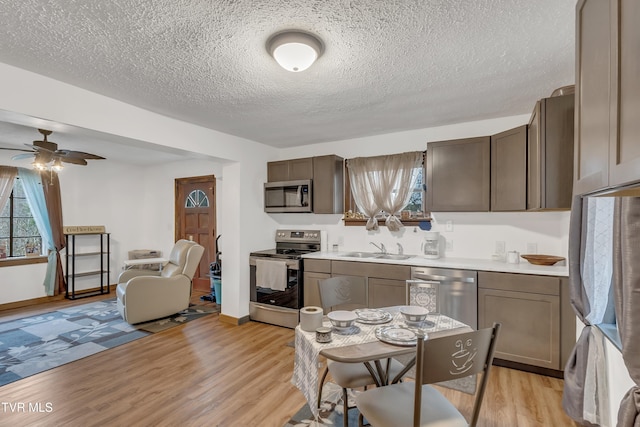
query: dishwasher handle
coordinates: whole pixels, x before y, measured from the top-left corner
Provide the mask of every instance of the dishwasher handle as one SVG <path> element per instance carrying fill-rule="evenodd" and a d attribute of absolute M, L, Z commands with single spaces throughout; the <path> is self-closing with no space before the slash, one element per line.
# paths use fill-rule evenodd
<path fill-rule="evenodd" d="M 414 275 L 411 279 L 417 279 L 424 282 L 450 283 L 475 283 L 475 278 L 471 277 L 458 277 L 450 276 L 428 275 L 423 276 L 419 275 Z"/>
<path fill-rule="evenodd" d="M 414 284 L 418 286 L 423 285 L 438 285 L 442 282 L 433 280 L 413 279 L 411 279 L 406 281 L 407 284 Z"/>

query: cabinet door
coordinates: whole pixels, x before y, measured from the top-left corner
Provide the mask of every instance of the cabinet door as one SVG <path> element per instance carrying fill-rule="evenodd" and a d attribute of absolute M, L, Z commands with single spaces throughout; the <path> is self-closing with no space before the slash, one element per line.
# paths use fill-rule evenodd
<path fill-rule="evenodd" d="M 573 150 L 574 128 L 574 94 L 541 99 L 537 102 L 529 123 L 527 155 L 528 159 L 527 168 L 527 209 L 533 210 L 540 209 L 570 209 L 571 205 L 573 178 L 573 167 L 574 155 Z"/>
<path fill-rule="evenodd" d="M 322 307 L 320 298 L 319 287 L 319 281 L 325 279 L 332 277 L 327 273 L 305 272 L 303 274 L 303 303 L 305 307 L 311 306 Z"/>
<path fill-rule="evenodd" d="M 288 161 L 289 167 L 289 175 L 288 180 L 296 180 L 313 179 L 313 158 L 310 157 L 308 158 L 293 159 Z"/>
<path fill-rule="evenodd" d="M 321 156 L 313 157 L 313 212 L 317 214 L 327 214 L 342 213 L 344 204 L 343 191 L 343 159 L 334 155 Z"/>
<path fill-rule="evenodd" d="M 401 280 L 384 279 L 374 278 L 369 278 L 368 283 L 368 307 L 373 308 L 378 308 L 391 306 L 404 305 L 406 304 L 406 282 Z"/>
<path fill-rule="evenodd" d="M 428 211 L 448 211 L 452 212 L 461 211 L 489 211 L 490 205 L 490 137 L 480 137 L 448 141 L 430 142 L 428 146 L 427 163 L 427 187 L 426 194 Z"/>
<path fill-rule="evenodd" d="M 544 175 L 543 180 L 542 209 L 570 209 L 572 198 L 574 151 L 574 133 L 575 97 L 573 93 L 569 95 L 559 96 L 544 99 L 544 129 L 541 128 L 541 134 L 544 147 L 542 151 L 544 155 L 542 172 Z"/>
<path fill-rule="evenodd" d="M 522 211 L 526 209 L 526 192 L 527 127 L 526 125 L 491 136 L 491 211 Z"/>
<path fill-rule="evenodd" d="M 610 1 L 592 0 L 580 0 L 576 7 L 576 51 L 575 138 L 576 143 L 574 167 L 574 195 L 583 194 L 605 188 L 608 184 L 609 143 L 611 130 L 610 121 L 610 85 L 611 46 Z"/>
<path fill-rule="evenodd" d="M 268 182 L 276 182 L 285 181 L 289 180 L 289 161 L 285 160 L 281 161 L 268 162 L 267 167 L 267 178 Z"/>
<path fill-rule="evenodd" d="M 614 0 L 613 16 L 618 18 L 617 27 L 613 28 L 614 52 L 618 52 L 613 61 L 613 74 L 614 92 L 611 106 L 617 120 L 612 123 L 617 126 L 615 137 L 610 144 L 609 165 L 609 185 L 616 185 L 625 184 L 640 180 L 640 144 L 637 139 L 640 134 L 640 75 L 640 56 L 638 52 L 640 44 L 640 30 L 638 26 L 640 19 L 640 3 L 636 0 Z"/>
<path fill-rule="evenodd" d="M 495 321 L 502 324 L 500 335 L 496 348 L 495 357 L 500 359 L 557 370 L 561 370 L 560 361 L 560 341 L 559 296 L 551 295 L 508 291 L 492 289 L 479 289 L 479 328 L 489 328 Z"/>

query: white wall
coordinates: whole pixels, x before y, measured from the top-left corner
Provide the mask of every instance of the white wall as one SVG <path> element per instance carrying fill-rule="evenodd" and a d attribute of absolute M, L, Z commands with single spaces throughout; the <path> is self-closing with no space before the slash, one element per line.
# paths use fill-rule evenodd
<path fill-rule="evenodd" d="M 262 210 L 262 183 L 266 175 L 266 161 L 277 158 L 277 150 L 268 146 L 163 116 L 33 73 L 0 63 L 0 109 L 18 121 L 21 117 L 36 118 L 154 144 L 177 148 L 210 156 L 218 165 L 224 185 L 224 201 L 218 205 L 218 224 L 227 268 L 222 273 L 225 298 L 223 313 L 235 317 L 248 315 L 249 272 L 246 266 L 249 252 L 271 246 L 276 225 Z M 201 167 L 164 165 L 144 170 L 128 165 L 118 165 L 106 160 L 99 167 L 96 162 L 73 173 L 71 166 L 66 178 L 61 178 L 64 189 L 63 201 L 69 208 L 64 207 L 65 223 L 104 224 L 111 233 L 114 241 L 114 270 L 128 249 L 156 245 L 167 251 L 174 237 L 174 231 L 166 217 L 173 214 L 173 178 L 200 175 Z M 20 286 L 39 274 L 31 272 L 43 268 L 39 265 L 25 268 L 31 273 L 25 276 L 24 270 L 8 267 L 0 269 L 0 290 L 16 283 Z M 0 303 L 42 296 L 42 292 L 27 293 L 22 291 L 6 296 L 0 296 Z M 170 188 L 157 186 L 158 179 L 170 182 Z M 37 289 L 41 280 L 38 276 L 30 285 Z M 136 196 L 137 208 L 130 208 Z M 140 188 L 139 194 L 129 190 Z"/>

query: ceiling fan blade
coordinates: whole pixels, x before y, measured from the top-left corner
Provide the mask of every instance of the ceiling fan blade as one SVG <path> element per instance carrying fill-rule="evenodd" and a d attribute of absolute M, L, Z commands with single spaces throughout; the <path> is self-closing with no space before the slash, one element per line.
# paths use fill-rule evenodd
<path fill-rule="evenodd" d="M 71 150 L 66 150 L 62 149 L 56 151 L 56 155 L 67 158 L 71 158 L 88 159 L 94 160 L 105 159 L 105 158 L 100 156 L 84 152 L 75 151 Z"/>
<path fill-rule="evenodd" d="M 59 156 L 56 158 L 59 158 L 62 162 L 75 164 L 80 165 L 87 165 L 87 161 L 81 158 L 67 157 L 63 156 Z"/>
<path fill-rule="evenodd" d="M 0 150 L 20 151 L 28 153 L 36 153 L 32 150 L 27 150 L 19 148 L 12 148 L 4 147 L 0 147 Z"/>
<path fill-rule="evenodd" d="M 34 152 L 29 152 L 31 153 L 18 154 L 14 156 L 12 156 L 12 160 L 18 160 L 32 158 L 34 157 L 36 153 Z M 25 150 L 19 150 L 22 151 L 27 151 Z"/>

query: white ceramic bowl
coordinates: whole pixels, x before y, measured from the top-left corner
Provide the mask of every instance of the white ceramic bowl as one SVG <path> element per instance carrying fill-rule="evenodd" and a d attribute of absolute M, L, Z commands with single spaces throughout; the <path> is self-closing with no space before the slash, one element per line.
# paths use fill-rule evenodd
<path fill-rule="evenodd" d="M 404 306 L 399 309 L 404 318 L 406 323 L 420 323 L 425 321 L 427 316 L 429 312 L 426 308 L 419 306 Z"/>
<path fill-rule="evenodd" d="M 357 318 L 357 315 L 351 311 L 338 310 L 330 312 L 327 316 L 334 327 L 343 329 L 350 328 L 354 323 Z"/>

